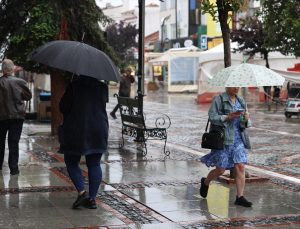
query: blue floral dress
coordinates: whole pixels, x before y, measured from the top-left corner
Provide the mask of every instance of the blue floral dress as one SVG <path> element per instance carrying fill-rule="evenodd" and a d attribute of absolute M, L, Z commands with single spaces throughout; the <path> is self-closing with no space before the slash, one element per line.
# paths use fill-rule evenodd
<path fill-rule="evenodd" d="M 238 118 L 233 120 L 234 124 L 234 144 L 232 145 L 225 145 L 223 150 L 211 150 L 211 152 L 200 159 L 202 163 L 206 164 L 207 167 L 216 167 L 226 169 L 230 169 L 234 167 L 234 164 L 238 163 L 242 163 L 246 164 L 247 162 L 247 152 L 243 143 L 240 130 L 240 119 Z M 234 105 L 230 100 L 232 107 L 233 105 L 233 112 L 237 110 L 242 108 L 241 105 L 237 99 Z"/>

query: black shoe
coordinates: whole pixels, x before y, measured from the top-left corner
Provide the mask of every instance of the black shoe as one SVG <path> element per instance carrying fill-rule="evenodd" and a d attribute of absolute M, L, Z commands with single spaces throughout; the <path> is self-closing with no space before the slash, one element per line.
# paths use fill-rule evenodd
<path fill-rule="evenodd" d="M 245 207 L 250 207 L 252 206 L 252 202 L 250 202 L 245 198 L 243 197 L 245 196 L 240 196 L 242 197 L 236 197 L 236 199 L 234 203 L 235 205 L 239 205 Z"/>
<path fill-rule="evenodd" d="M 89 199 L 86 204 L 85 207 L 91 209 L 97 209 L 97 205 L 95 200 L 93 199 Z"/>
<path fill-rule="evenodd" d="M 75 202 L 73 203 L 72 208 L 75 209 L 79 207 L 80 206 L 85 206 L 88 200 L 88 196 L 86 192 L 86 191 L 80 195 L 79 194 Z"/>
<path fill-rule="evenodd" d="M 116 113 L 111 112 L 110 115 L 111 115 L 113 119 L 117 119 L 116 115 L 114 114 Z"/>
<path fill-rule="evenodd" d="M 20 172 L 18 169 L 16 170 L 11 170 L 10 173 L 12 175 L 18 175 Z"/>
<path fill-rule="evenodd" d="M 200 194 L 203 198 L 205 198 L 207 197 L 207 193 L 208 193 L 209 186 L 205 185 L 204 181 L 205 181 L 206 178 L 202 177 L 204 178 L 201 178 Z"/>

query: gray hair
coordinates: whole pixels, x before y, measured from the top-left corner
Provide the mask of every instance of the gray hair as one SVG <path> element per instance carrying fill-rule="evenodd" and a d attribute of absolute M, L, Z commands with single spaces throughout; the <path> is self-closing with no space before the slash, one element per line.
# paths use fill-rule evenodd
<path fill-rule="evenodd" d="M 2 64 L 2 68 L 3 74 L 12 74 L 10 75 L 14 74 L 14 69 L 15 67 L 13 61 L 9 59 L 4 59 Z"/>

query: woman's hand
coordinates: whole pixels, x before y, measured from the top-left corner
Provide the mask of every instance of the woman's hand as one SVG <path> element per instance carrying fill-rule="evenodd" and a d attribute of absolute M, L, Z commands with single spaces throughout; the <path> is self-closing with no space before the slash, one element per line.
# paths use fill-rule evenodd
<path fill-rule="evenodd" d="M 249 114 L 246 110 L 246 112 L 244 112 L 243 116 L 244 114 L 244 121 L 247 122 L 249 118 Z"/>
<path fill-rule="evenodd" d="M 241 114 L 241 112 L 232 112 L 228 114 L 226 120 L 226 121 L 230 121 L 234 119 L 239 118 Z"/>

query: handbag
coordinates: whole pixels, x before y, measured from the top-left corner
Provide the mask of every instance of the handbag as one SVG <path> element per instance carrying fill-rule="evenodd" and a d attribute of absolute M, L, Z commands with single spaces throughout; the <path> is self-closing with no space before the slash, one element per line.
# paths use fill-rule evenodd
<path fill-rule="evenodd" d="M 224 127 L 222 126 L 215 125 L 211 124 L 209 130 L 209 132 L 207 132 L 210 121 L 208 119 L 206 127 L 205 132 L 202 137 L 202 141 L 201 146 L 202 148 L 211 149 L 215 149 L 220 150 L 224 148 L 224 135 L 225 137 L 224 131 Z M 224 109 L 223 100 L 221 96 L 220 94 L 220 96 L 222 107 L 222 111 L 224 114 Z"/>
<path fill-rule="evenodd" d="M 209 119 L 206 126 L 205 132 L 202 137 L 202 141 L 201 146 L 202 148 L 211 149 L 217 149 L 219 150 L 224 148 L 224 128 L 220 126 L 213 125 L 211 124 L 210 130 L 208 133 L 207 131 L 209 123 Z"/>

